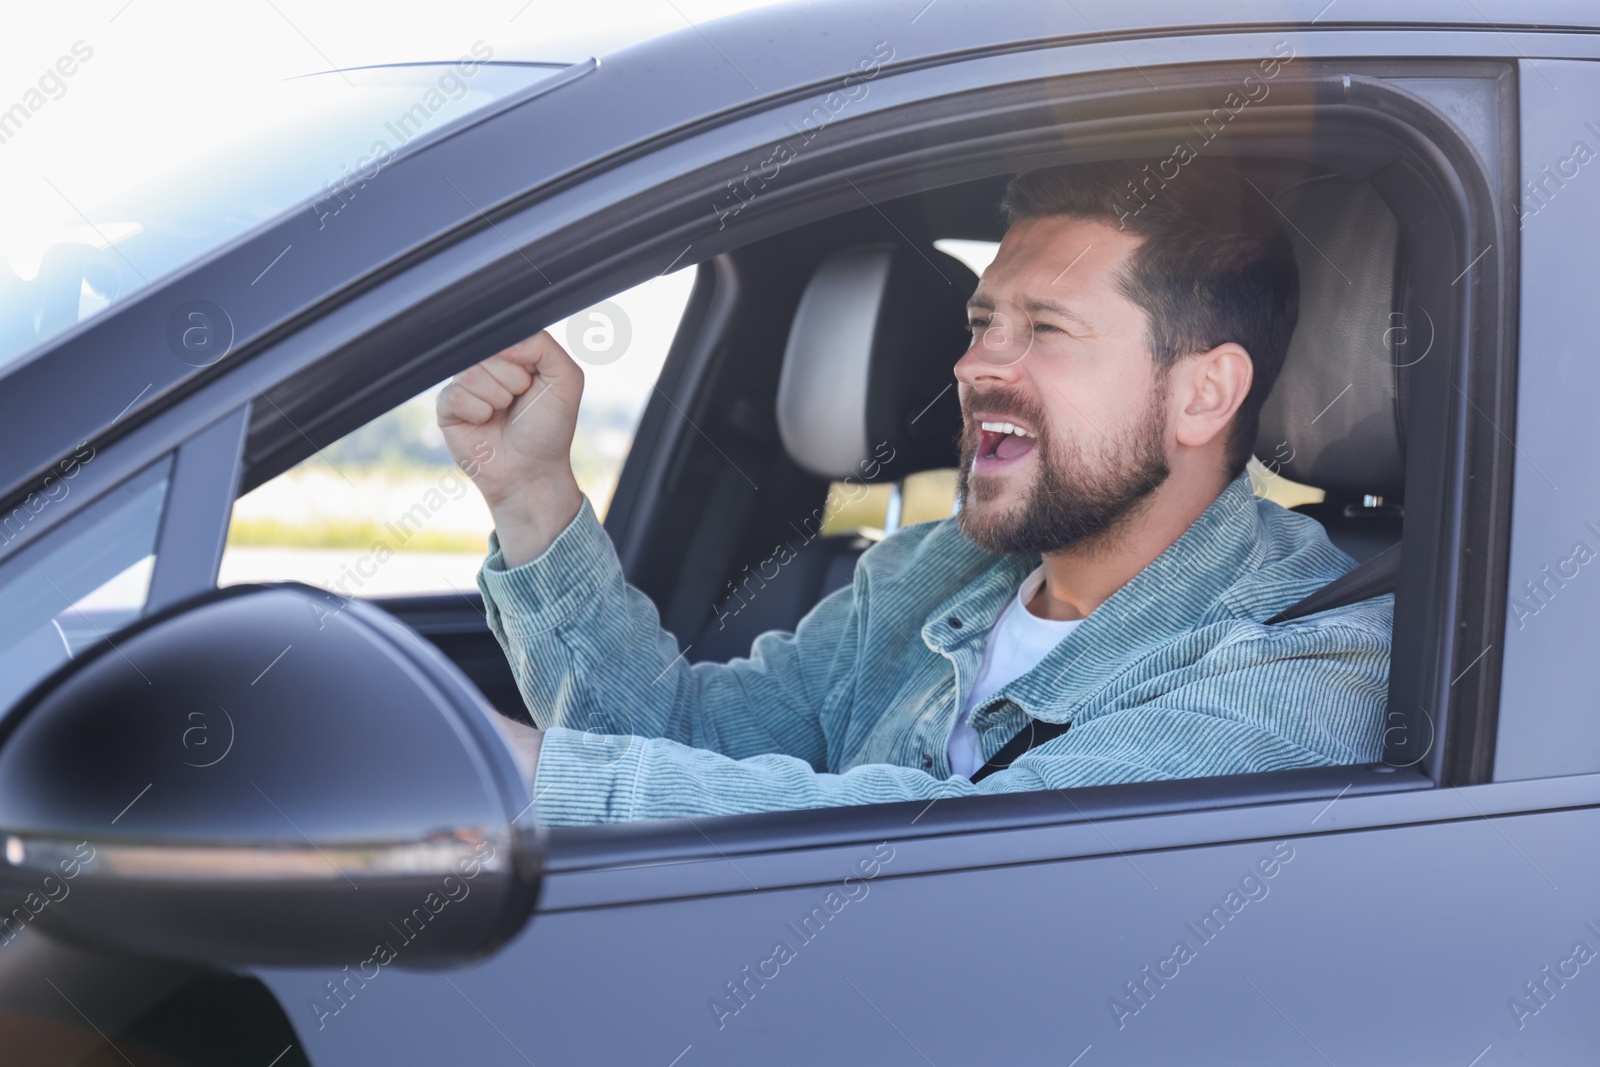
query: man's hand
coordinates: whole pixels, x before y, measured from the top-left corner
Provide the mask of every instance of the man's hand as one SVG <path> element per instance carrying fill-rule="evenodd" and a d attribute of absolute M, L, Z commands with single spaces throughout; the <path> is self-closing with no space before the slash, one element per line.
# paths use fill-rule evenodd
<path fill-rule="evenodd" d="M 437 404 L 438 423 L 450 453 L 475 482 L 491 511 L 506 567 L 514 567 L 540 556 L 578 512 L 583 501 L 571 468 L 570 453 L 583 386 L 582 370 L 546 330 L 460 373 L 440 392 Z"/>
<path fill-rule="evenodd" d="M 497 718 L 497 724 L 506 740 L 514 758 L 531 787 L 535 778 L 543 735 L 543 731 L 509 719 Z"/>

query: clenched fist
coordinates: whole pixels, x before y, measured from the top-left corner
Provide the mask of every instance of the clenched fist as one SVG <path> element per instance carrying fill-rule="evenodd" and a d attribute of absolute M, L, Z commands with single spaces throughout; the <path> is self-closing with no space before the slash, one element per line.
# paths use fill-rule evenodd
<path fill-rule="evenodd" d="M 576 515 L 583 501 L 571 468 L 570 453 L 583 386 L 582 370 L 546 330 L 459 373 L 438 395 L 437 420 L 450 453 L 477 485 L 492 513 L 506 567 L 513 567 L 539 556 Z"/>

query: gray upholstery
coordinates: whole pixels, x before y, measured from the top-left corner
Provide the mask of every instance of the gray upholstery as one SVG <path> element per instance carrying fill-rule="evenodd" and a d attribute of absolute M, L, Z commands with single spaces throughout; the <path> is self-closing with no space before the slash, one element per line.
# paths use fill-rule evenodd
<path fill-rule="evenodd" d="M 1282 372 L 1262 412 L 1255 453 L 1263 461 L 1292 480 L 1325 489 L 1330 499 L 1349 500 L 1373 493 L 1398 502 L 1403 494 L 1403 432 L 1397 395 L 1399 319 L 1394 317 L 1398 226 L 1387 206 L 1369 185 L 1327 176 L 1284 190 L 1274 200 L 1294 224 L 1290 228 L 1300 278 L 1301 299 L 1298 322 Z"/>
<path fill-rule="evenodd" d="M 930 247 L 914 248 L 902 242 L 865 244 L 837 250 L 820 262 L 803 292 L 790 331 L 777 393 L 776 412 L 781 439 L 790 457 L 805 470 L 828 480 L 890 481 L 918 471 L 955 466 L 961 418 L 952 368 L 968 347 L 965 305 L 978 280 L 966 265 Z M 797 555 L 748 602 L 736 593 L 715 606 L 713 619 L 690 645 L 694 660 L 720 661 L 749 653 L 754 637 L 770 629 L 793 630 L 805 613 L 826 595 L 850 582 L 858 558 L 872 542 L 854 534 L 806 538 L 791 547 Z"/>
<path fill-rule="evenodd" d="M 841 250 L 822 262 L 804 291 L 791 326 L 777 394 L 777 423 L 782 441 L 790 457 L 812 473 L 836 481 L 855 474 L 872 453 L 867 437 L 867 411 L 870 352 L 892 258 L 889 246 L 859 246 Z"/>
<path fill-rule="evenodd" d="M 891 481 L 921 470 L 955 466 L 961 421 L 952 368 L 968 347 L 965 303 L 977 286 L 977 275 L 957 260 L 930 247 L 914 248 L 902 243 L 863 244 L 834 251 L 819 264 L 801 296 L 787 342 L 776 399 L 777 424 L 786 453 L 804 469 L 829 480 Z"/>

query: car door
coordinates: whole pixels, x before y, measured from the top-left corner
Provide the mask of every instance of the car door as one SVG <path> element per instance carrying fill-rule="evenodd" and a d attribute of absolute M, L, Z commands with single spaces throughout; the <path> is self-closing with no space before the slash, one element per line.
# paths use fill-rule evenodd
<path fill-rule="evenodd" d="M 1591 855 L 1565 846 L 1593 830 L 1593 778 L 1498 781 L 1484 770 L 1497 698 L 1495 636 L 1505 620 L 1502 564 L 1463 567 L 1461 555 L 1430 578 L 1401 585 L 1419 627 L 1437 635 L 1439 596 L 1470 599 L 1447 629 L 1473 632 L 1461 643 L 1397 635 L 1397 696 L 1410 684 L 1438 699 L 1396 720 L 1393 761 L 1383 765 L 920 805 L 713 819 L 552 833 L 551 869 L 535 923 L 490 961 L 442 978 L 396 971 L 364 983 L 343 972 L 263 972 L 316 1056 L 357 1064 L 408 1051 L 422 1059 L 561 1060 L 944 1062 L 1004 1056 L 1023 1062 L 1145 1062 L 1157 1058 L 1286 1062 L 1470 1062 L 1500 1048 L 1559 1056 L 1592 1038 L 1592 1017 L 1567 987 L 1588 934 L 1580 908 L 1543 910 L 1530 922 L 1506 917 L 1506 904 L 1550 904 L 1564 888 L 1596 884 Z M 1461 456 L 1478 485 L 1523 485 L 1529 476 L 1497 425 L 1513 410 L 1512 376 L 1538 373 L 1511 360 L 1512 300 L 1493 301 L 1494 283 L 1478 283 L 1477 309 L 1458 321 L 1459 363 L 1434 381 L 1471 447 Z M 1407 545 L 1437 564 L 1457 548 L 1502 553 L 1510 512 L 1439 478 L 1432 526 L 1425 490 L 1408 502 Z M 1459 246 L 1438 287 L 1448 292 L 1471 270 L 1511 271 L 1510 141 L 1479 124 L 1477 151 L 1498 163 L 1484 168 L 1475 244 Z M 1476 90 L 1413 63 L 1389 68 L 1404 90 L 1464 119 L 1475 98 L 1489 127 L 1527 113 L 1528 64 L 1513 73 L 1490 61 Z M 1424 46 L 1420 38 L 1353 34 L 1303 47 L 1369 59 Z M 1120 45 L 1110 66 L 1151 64 L 1181 47 L 1172 41 Z M 1226 58 L 1251 57 L 1272 41 L 1258 35 L 1246 42 L 1204 42 Z M 1480 36 L 1449 47 L 1498 61 L 1502 45 Z M 402 1022 L 425 1014 L 438 1024 L 422 1030 Z M 594 1026 L 601 1012 L 628 1025 Z M 1333 60 L 1315 74 L 1340 76 Z"/>
<path fill-rule="evenodd" d="M 1538 420 L 1515 388 L 1539 383 L 1525 310 L 1520 363 L 1510 342 L 1519 241 L 1507 191 L 1533 63 L 1510 69 L 1500 36 L 1399 31 L 1135 33 L 1025 49 L 1026 30 L 953 21 L 938 41 L 996 41 L 986 54 L 892 68 L 789 176 L 730 218 L 728 201 L 704 196 L 834 91 L 826 83 L 728 116 L 521 202 L 503 194 L 475 232 L 393 261 L 340 303 L 283 323 L 251 322 L 253 381 L 228 367 L 141 424 L 140 446 L 191 439 L 202 412 L 249 400 L 253 419 L 242 451 L 246 486 L 282 469 L 313 445 L 526 330 L 692 254 L 700 257 L 895 187 L 885 162 L 934 161 L 943 143 L 996 152 L 1050 114 L 1139 93 L 1144 70 L 1210 62 L 1224 80 L 1287 37 L 1309 58 L 1301 100 L 1401 114 L 1441 147 L 1438 170 L 1465 187 L 1446 228 L 1456 236 L 1433 307 L 1448 308 L 1423 410 L 1435 420 L 1408 460 L 1438 493 L 1407 516 L 1408 573 L 1399 592 L 1413 626 L 1397 638 L 1392 706 L 1406 705 L 1391 764 L 948 802 L 553 831 L 544 895 L 533 923 L 489 960 L 454 972 L 253 969 L 282 1004 L 311 1062 L 745 1062 L 750 1059 L 939 1062 L 1005 1056 L 1025 1062 L 1142 1062 L 1157 1056 L 1278 1062 L 1470 1060 L 1496 1048 L 1570 1050 L 1593 1028 L 1569 968 L 1582 910 L 1548 905 L 1592 898 L 1600 877 L 1590 851 L 1597 789 L 1593 764 L 1500 777 L 1493 761 L 1506 600 L 1505 536 L 1518 533 L 1506 488 L 1528 480 L 1502 427 Z M 955 93 L 970 119 L 960 138 L 893 141 L 912 119 L 935 123 L 939 98 Z M 591 79 L 598 103 L 642 80 L 659 54 L 642 49 L 613 82 Z M 658 422 L 644 471 L 667 463 L 694 430 Z M 666 395 L 692 405 L 697 380 L 689 346 L 662 384 Z M 846 49 L 873 56 L 877 25 L 864 15 Z M 1562 134 L 1533 139 L 1524 119 L 1521 170 Z M 855 166 L 860 184 L 830 181 Z M 535 285 L 544 265 L 560 280 Z M 934 44 L 895 52 L 926 57 Z"/>

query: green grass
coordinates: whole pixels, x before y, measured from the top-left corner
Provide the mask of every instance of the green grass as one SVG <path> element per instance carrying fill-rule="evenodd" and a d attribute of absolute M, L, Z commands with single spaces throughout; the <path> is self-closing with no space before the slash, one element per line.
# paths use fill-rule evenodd
<path fill-rule="evenodd" d="M 380 543 L 393 551 L 470 553 L 482 554 L 486 552 L 486 539 L 473 535 L 424 528 L 403 539 L 392 530 L 379 523 L 367 521 L 334 521 L 305 525 L 290 524 L 272 520 L 237 519 L 231 524 L 228 539 L 229 546 L 256 546 L 371 550 Z"/>

